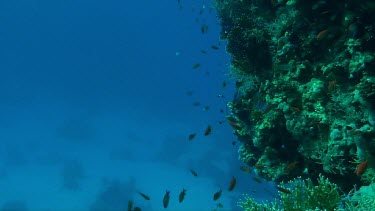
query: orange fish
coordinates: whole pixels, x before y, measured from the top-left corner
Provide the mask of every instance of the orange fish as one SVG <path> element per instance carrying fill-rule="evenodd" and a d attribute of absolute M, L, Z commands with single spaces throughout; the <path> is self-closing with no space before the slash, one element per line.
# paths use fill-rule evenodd
<path fill-rule="evenodd" d="M 289 194 L 292 192 L 290 190 L 279 186 L 276 186 L 276 187 L 279 191 L 283 193 Z"/>
<path fill-rule="evenodd" d="M 251 173 L 251 171 L 249 167 L 245 166 L 241 166 L 240 169 L 241 170 L 247 173 Z"/>
<path fill-rule="evenodd" d="M 235 122 L 233 117 L 229 116 L 226 117 L 226 118 L 229 123 L 233 128 L 237 130 L 241 130 L 241 127 Z"/>
<path fill-rule="evenodd" d="M 366 170 L 368 165 L 368 161 L 366 161 L 368 160 L 364 161 L 359 165 L 357 169 L 356 174 L 358 176 L 362 175 Z"/>
<path fill-rule="evenodd" d="M 228 191 L 231 191 L 235 188 L 236 184 L 236 178 L 234 177 L 233 176 L 229 186 Z"/>
<path fill-rule="evenodd" d="M 298 163 L 298 161 L 294 161 L 294 162 L 289 163 L 286 168 L 289 172 L 290 171 L 294 169 Z"/>
<path fill-rule="evenodd" d="M 205 131 L 204 136 L 207 136 L 211 133 L 212 129 L 210 125 L 209 124 Z"/>
<path fill-rule="evenodd" d="M 317 40 L 321 40 L 327 37 L 328 35 L 328 29 L 326 29 L 321 31 L 317 34 L 316 38 Z"/>

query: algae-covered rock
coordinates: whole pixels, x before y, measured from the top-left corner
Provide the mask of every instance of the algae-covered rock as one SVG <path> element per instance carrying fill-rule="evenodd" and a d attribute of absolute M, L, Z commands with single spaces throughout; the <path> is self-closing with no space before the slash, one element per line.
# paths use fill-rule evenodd
<path fill-rule="evenodd" d="M 231 116 L 241 128 L 234 128 L 235 133 L 243 145 L 240 149 L 240 158 L 254 169 L 263 178 L 278 182 L 287 181 L 299 176 L 308 177 L 317 182 L 320 174 L 328 178 L 346 193 L 355 185 L 369 185 L 373 180 L 372 169 L 375 165 L 375 133 L 374 129 L 375 97 L 375 13 L 375 5 L 371 0 L 349 1 L 328 0 L 322 1 L 282 0 L 262 1 L 214 0 L 222 28 L 221 37 L 227 40 L 227 50 L 231 55 L 231 75 L 236 80 L 237 94 L 234 100 L 229 103 L 232 112 Z M 356 175 L 357 169 L 363 161 L 369 162 L 363 173 Z"/>

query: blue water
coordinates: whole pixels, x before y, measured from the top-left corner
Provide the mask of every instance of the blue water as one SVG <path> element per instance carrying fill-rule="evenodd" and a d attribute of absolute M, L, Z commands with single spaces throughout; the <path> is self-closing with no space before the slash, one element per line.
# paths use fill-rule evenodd
<path fill-rule="evenodd" d="M 234 96 L 234 82 L 228 79 L 230 56 L 225 53 L 225 41 L 219 41 L 220 28 L 214 9 L 209 13 L 210 1 L 182 1 L 180 6 L 177 1 L 163 0 L 158 1 L 142 0 L 135 1 L 63 0 L 20 0 L 0 2 L 0 177 L 0 210 L 71 211 L 122 211 L 127 209 L 128 200 L 134 200 L 134 205 L 149 211 L 165 210 L 162 206 L 162 199 L 166 190 L 172 191 L 168 209 L 175 211 L 213 210 L 220 201 L 224 206 L 221 210 L 238 210 L 236 203 L 241 194 L 247 193 L 258 199 L 270 198 L 273 192 L 272 185 L 254 183 L 252 176 L 238 170 L 242 164 L 238 159 L 238 143 L 232 147 L 232 142 L 236 140 L 231 127 L 225 121 L 225 115 L 229 113 L 226 104 Z M 233 175 L 237 178 L 237 187 L 231 192 L 226 191 Z M 183 188 L 188 189 L 184 203 L 178 203 L 178 195 Z M 223 194 L 219 201 L 212 201 L 213 193 L 223 188 Z M 149 202 L 138 195 L 137 190 L 152 197 Z M 212 134 L 204 136 L 204 131 L 208 125 L 212 125 Z M 207 33 L 201 34 L 201 27 L 205 22 L 209 27 Z M 195 139 L 187 141 L 190 133 L 197 133 Z M 190 168 L 198 172 L 198 178 L 191 175 Z M 211 45 L 220 45 L 220 50 L 212 50 Z M 192 68 L 195 63 L 200 63 L 200 68 Z M 221 84 L 225 80 L 228 85 L 224 89 Z M 200 102 L 200 106 L 193 106 L 194 102 Z M 206 50 L 208 54 L 202 54 L 200 50 Z M 199 14 L 203 7 L 203 14 Z"/>

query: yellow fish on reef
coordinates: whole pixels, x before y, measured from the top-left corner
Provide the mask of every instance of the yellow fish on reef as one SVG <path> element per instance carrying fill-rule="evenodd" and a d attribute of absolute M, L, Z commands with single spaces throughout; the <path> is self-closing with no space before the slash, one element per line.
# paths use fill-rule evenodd
<path fill-rule="evenodd" d="M 163 198 L 163 207 L 166 208 L 168 207 L 170 198 L 170 191 L 167 190 Z"/>
<path fill-rule="evenodd" d="M 249 167 L 247 166 L 241 166 L 240 169 L 241 170 L 247 173 L 251 173 L 251 171 Z"/>

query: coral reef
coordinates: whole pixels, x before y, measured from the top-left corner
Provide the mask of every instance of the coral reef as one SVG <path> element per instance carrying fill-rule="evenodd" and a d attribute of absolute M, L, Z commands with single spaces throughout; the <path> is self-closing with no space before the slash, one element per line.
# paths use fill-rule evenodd
<path fill-rule="evenodd" d="M 239 153 L 242 160 L 254 168 L 261 177 L 277 182 L 287 181 L 300 176 L 304 178 L 310 177 L 316 183 L 320 174 L 328 178 L 345 192 L 350 191 L 356 183 L 359 187 L 374 182 L 375 148 L 375 35 L 375 2 L 367 0 L 352 1 L 324 0 L 318 1 L 306 0 L 272 0 L 268 1 L 252 0 L 214 0 L 222 27 L 221 38 L 227 40 L 227 52 L 231 54 L 231 74 L 236 82 L 237 93 L 234 100 L 228 104 L 232 114 L 228 117 L 238 138 L 242 143 Z M 357 168 L 365 161 L 366 165 L 358 172 Z"/>
<path fill-rule="evenodd" d="M 358 191 L 353 190 L 348 195 L 340 195 L 339 187 L 336 184 L 332 183 L 327 179 L 320 175 L 318 178 L 317 185 L 314 185 L 310 178 L 302 180 L 300 177 L 289 182 L 285 185 L 279 187 L 279 200 L 275 200 L 274 202 L 267 202 L 259 203 L 245 194 L 244 198 L 237 203 L 246 211 L 279 211 L 283 210 L 304 211 L 327 210 L 325 211 L 346 210 L 350 211 L 359 210 L 374 210 L 375 206 L 374 195 L 375 197 L 375 184 L 368 186 L 364 186 Z"/>

